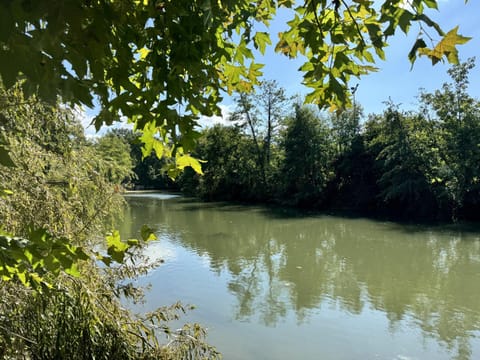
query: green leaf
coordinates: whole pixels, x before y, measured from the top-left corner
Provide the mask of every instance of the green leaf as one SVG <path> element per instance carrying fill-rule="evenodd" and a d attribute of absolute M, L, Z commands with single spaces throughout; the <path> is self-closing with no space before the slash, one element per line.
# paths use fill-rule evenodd
<path fill-rule="evenodd" d="M 156 127 L 154 123 L 148 123 L 144 128 L 142 131 L 142 134 L 139 139 L 140 139 L 143 144 L 141 151 L 142 151 L 142 160 L 149 156 L 153 150 L 155 139 Z"/>
<path fill-rule="evenodd" d="M 141 229 L 141 236 L 143 240 L 144 241 L 146 242 L 156 240 L 157 238 L 152 229 L 146 225 L 143 225 Z"/>
<path fill-rule="evenodd" d="M 102 261 L 106 266 L 110 266 L 112 263 L 112 258 L 110 256 L 106 256 L 98 255 L 97 258 L 97 260 Z"/>
<path fill-rule="evenodd" d="M 110 234 L 106 236 L 107 245 L 108 247 L 107 252 L 111 257 L 111 258 L 118 263 L 122 263 L 124 259 L 125 253 L 129 248 L 128 244 L 122 242 L 120 236 L 119 232 L 116 230 Z"/>
<path fill-rule="evenodd" d="M 15 167 L 15 165 L 13 161 L 10 156 L 9 152 L 4 146 L 0 145 L 0 164 L 7 167 Z"/>
<path fill-rule="evenodd" d="M 14 192 L 8 189 L 0 189 L 0 197 L 3 197 L 13 195 Z"/>
<path fill-rule="evenodd" d="M 430 58 L 433 66 L 440 61 L 441 61 L 444 56 L 447 58 L 448 62 L 454 64 L 458 64 L 458 51 L 456 47 L 458 45 L 464 44 L 472 38 L 462 36 L 458 34 L 458 26 L 447 33 L 437 45 L 432 49 L 424 48 L 420 48 L 418 52 L 420 55 L 424 55 Z"/>
<path fill-rule="evenodd" d="M 28 286 L 27 275 L 27 273 L 25 272 L 17 272 L 16 274 L 17 278 L 21 281 L 23 285 Z"/>
<path fill-rule="evenodd" d="M 278 0 L 278 6 L 281 7 L 292 8 L 294 6 L 295 2 L 294 0 Z"/>
<path fill-rule="evenodd" d="M 53 274 L 58 275 L 62 264 L 61 264 L 60 260 L 55 257 L 51 255 L 44 257 L 43 262 L 43 267 Z"/>
<path fill-rule="evenodd" d="M 186 167 L 190 167 L 197 173 L 201 175 L 203 175 L 203 173 L 200 161 L 194 158 L 187 154 L 182 155 L 178 156 L 180 157 L 176 157 L 176 165 L 178 169 L 182 170 Z"/>
<path fill-rule="evenodd" d="M 426 43 L 425 42 L 422 38 L 418 38 L 414 44 L 408 55 L 408 59 L 410 60 L 411 64 L 411 69 L 412 69 L 417 56 L 416 56 L 419 49 L 422 49 L 427 47 Z"/>
<path fill-rule="evenodd" d="M 90 256 L 84 251 L 82 247 L 75 247 L 74 250 L 75 258 L 81 260 L 86 260 L 90 259 Z"/>
<path fill-rule="evenodd" d="M 73 263 L 69 268 L 65 269 L 65 272 L 70 275 L 76 277 L 80 277 L 81 275 L 81 274 L 78 268 L 77 264 Z"/>
<path fill-rule="evenodd" d="M 262 55 L 265 54 L 266 46 L 272 44 L 269 34 L 265 32 L 257 32 L 254 36 L 253 41 L 254 39 L 254 46 L 259 50 Z"/>
<path fill-rule="evenodd" d="M 398 23 L 402 31 L 406 34 L 407 34 L 410 28 L 411 22 L 411 21 L 413 18 L 413 13 L 412 15 L 409 11 L 403 10 L 398 17 Z"/>
<path fill-rule="evenodd" d="M 145 60 L 150 52 L 151 52 L 151 50 L 146 48 L 141 48 L 143 49 L 138 50 L 139 58 L 139 60 Z"/>
<path fill-rule="evenodd" d="M 156 155 L 159 159 L 164 157 L 164 149 L 165 151 L 164 143 L 161 141 L 157 139 L 153 139 L 153 145 L 152 143 L 153 151 L 154 149 Z"/>
<path fill-rule="evenodd" d="M 423 0 L 423 1 L 427 6 L 428 7 L 433 9 L 437 9 L 438 11 L 438 7 L 437 2 L 436 0 Z"/>

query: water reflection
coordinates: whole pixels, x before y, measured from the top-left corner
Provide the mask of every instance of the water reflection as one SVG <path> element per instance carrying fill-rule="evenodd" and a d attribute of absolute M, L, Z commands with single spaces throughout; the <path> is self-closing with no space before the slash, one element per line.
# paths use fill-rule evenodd
<path fill-rule="evenodd" d="M 405 325 L 422 333 L 425 339 L 433 339 L 457 359 L 469 359 L 472 355 L 472 344 L 478 347 L 478 337 L 480 333 L 480 243 L 477 232 L 463 232 L 457 229 L 424 228 L 376 222 L 360 219 L 347 219 L 325 216 L 302 217 L 280 211 L 271 211 L 261 208 L 214 204 L 201 204 L 185 199 L 150 199 L 130 198 L 123 231 L 130 234 L 144 222 L 157 227 L 158 234 L 208 259 L 211 272 L 218 274 L 228 272 L 227 290 L 236 298 L 234 319 L 245 322 L 257 321 L 268 327 L 275 327 L 285 319 L 290 311 L 294 312 L 297 324 L 308 323 L 313 315 L 327 305 L 354 316 L 373 309 L 386 314 L 391 332 Z"/>

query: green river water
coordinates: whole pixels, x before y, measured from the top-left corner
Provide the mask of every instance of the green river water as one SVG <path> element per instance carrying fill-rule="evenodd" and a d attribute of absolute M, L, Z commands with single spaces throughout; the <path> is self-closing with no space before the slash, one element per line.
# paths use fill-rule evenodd
<path fill-rule="evenodd" d="M 147 249 L 149 257 L 164 259 L 164 263 L 140 280 L 152 286 L 146 294 L 146 304 L 134 310 L 146 311 L 181 300 L 185 304 L 194 304 L 197 308 L 181 319 L 185 322 L 198 322 L 208 329 L 208 342 L 216 346 L 226 360 L 235 359 L 480 359 L 480 229 L 452 226 L 414 226 L 357 218 L 352 219 L 325 215 L 302 215 L 288 210 L 214 203 L 203 203 L 187 198 L 155 193 L 126 195 L 129 205 L 120 228 L 124 236 L 135 236 L 143 223 L 155 229 L 159 240 Z"/>

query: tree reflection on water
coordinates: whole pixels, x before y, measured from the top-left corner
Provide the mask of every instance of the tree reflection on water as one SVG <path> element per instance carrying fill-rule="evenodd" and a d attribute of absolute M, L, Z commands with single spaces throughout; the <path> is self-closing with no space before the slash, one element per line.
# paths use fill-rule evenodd
<path fill-rule="evenodd" d="M 293 311 L 299 324 L 309 321 L 310 314 L 325 306 L 334 306 L 340 310 L 354 315 L 370 309 L 384 312 L 389 320 L 389 328 L 393 333 L 402 320 L 411 327 L 420 329 L 424 337 L 432 339 L 455 354 L 458 359 L 469 359 L 471 355 L 471 341 L 480 331 L 480 241 L 476 232 L 466 232 L 459 228 L 427 227 L 326 216 L 304 216 L 260 208 L 220 204 L 202 204 L 183 199 L 170 200 L 167 207 L 164 200 L 142 203 L 142 220 L 155 219 L 162 227 L 158 230 L 172 234 L 184 246 L 202 256 L 208 257 L 211 270 L 217 273 L 229 271 L 228 291 L 236 297 L 235 318 L 240 321 L 258 321 L 269 327 L 274 327 Z M 131 206 L 135 207 L 135 201 L 130 200 Z"/>

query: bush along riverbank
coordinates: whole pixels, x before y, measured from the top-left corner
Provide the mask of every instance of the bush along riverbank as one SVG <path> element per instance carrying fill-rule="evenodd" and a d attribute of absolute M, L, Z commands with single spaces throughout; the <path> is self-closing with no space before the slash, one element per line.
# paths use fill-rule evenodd
<path fill-rule="evenodd" d="M 194 156 L 205 161 L 202 165 L 203 176 L 188 168 L 174 183 L 162 170 L 166 161 L 151 157 L 141 160 L 141 148 L 131 130 L 115 133 L 129 142 L 134 163 L 134 186 L 181 190 L 185 194 L 204 199 L 276 204 L 314 210 L 345 211 L 364 215 L 388 217 L 406 220 L 480 220 L 480 103 L 468 94 L 468 74 L 475 62 L 471 60 L 453 67 L 448 71 L 451 81 L 432 93 L 420 92 L 418 110 L 406 112 L 391 102 L 386 103 L 383 113 L 364 116 L 360 103 L 347 110 L 325 114 L 287 99 L 283 90 L 273 81 L 264 82 L 253 94 L 241 94 L 236 97 L 236 110 L 230 115 L 230 126 L 217 125 L 204 129 L 199 136 Z"/>
<path fill-rule="evenodd" d="M 0 359 L 183 359 L 187 357 L 217 358 L 217 351 L 204 342 L 205 331 L 196 324 L 187 325 L 180 331 L 169 330 L 168 322 L 188 310 L 179 304 L 159 309 L 151 313 L 137 316 L 124 308 L 120 299 L 141 300 L 141 290 L 133 286 L 135 278 L 145 273 L 150 267 L 142 266 L 141 247 L 154 236 L 148 228 L 143 228 L 138 240 L 122 240 L 117 232 L 111 230 L 125 202 L 118 192 L 120 182 L 133 176 L 128 144 L 119 138 L 104 138 L 94 141 L 86 139 L 81 125 L 72 112 L 61 106 L 53 106 L 34 99 L 24 99 L 20 85 L 7 91 L 0 88 L 0 156 L 0 221 Z"/>

